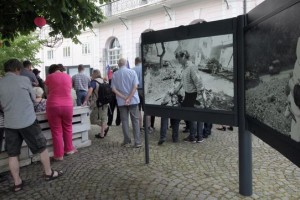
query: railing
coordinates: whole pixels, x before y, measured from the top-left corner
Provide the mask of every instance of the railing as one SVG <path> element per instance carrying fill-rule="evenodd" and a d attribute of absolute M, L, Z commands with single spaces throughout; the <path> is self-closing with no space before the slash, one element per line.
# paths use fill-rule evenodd
<path fill-rule="evenodd" d="M 100 7 L 104 15 L 104 16 L 108 17 L 120 14 L 120 13 L 135 9 L 144 5 L 149 5 L 160 2 L 162 2 L 165 0 L 119 0 L 103 5 Z"/>

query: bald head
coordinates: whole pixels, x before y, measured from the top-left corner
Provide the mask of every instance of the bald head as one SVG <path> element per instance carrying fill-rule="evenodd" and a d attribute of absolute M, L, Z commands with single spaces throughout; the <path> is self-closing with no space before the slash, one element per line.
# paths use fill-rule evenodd
<path fill-rule="evenodd" d="M 120 58 L 118 62 L 118 66 L 121 67 L 125 65 L 126 65 L 126 59 L 122 58 Z"/>

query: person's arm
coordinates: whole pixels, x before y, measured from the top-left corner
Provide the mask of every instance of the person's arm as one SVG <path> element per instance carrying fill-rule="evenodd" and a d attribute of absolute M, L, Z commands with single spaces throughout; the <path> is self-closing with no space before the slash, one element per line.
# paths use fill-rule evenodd
<path fill-rule="evenodd" d="M 28 89 L 31 99 L 33 103 L 36 101 L 36 96 L 33 90 L 33 88 L 31 84 L 29 82 L 28 84 Z"/>
<path fill-rule="evenodd" d="M 202 93 L 203 87 L 202 80 L 201 78 L 197 76 L 197 72 L 195 68 L 193 67 L 191 67 L 190 70 L 190 76 L 197 90 L 197 93 L 198 95 Z"/>
<path fill-rule="evenodd" d="M 39 86 L 39 83 L 34 73 L 30 74 L 32 75 L 33 83 L 32 81 L 32 86 L 36 86 L 35 87 Z"/>
<path fill-rule="evenodd" d="M 137 89 L 138 85 L 136 84 L 135 84 L 132 89 L 129 95 L 125 100 L 125 104 L 128 105 L 130 104 L 131 100 L 135 93 Z"/>
<path fill-rule="evenodd" d="M 174 94 L 178 94 L 178 93 L 182 87 L 183 85 L 181 81 L 178 86 L 174 89 Z"/>
<path fill-rule="evenodd" d="M 82 105 L 82 106 L 86 106 L 89 99 L 92 94 L 94 89 L 91 87 L 88 89 L 88 92 Z"/>
<path fill-rule="evenodd" d="M 126 100 L 127 96 L 124 95 L 116 89 L 117 88 L 112 87 L 112 91 L 119 97 L 125 100 Z"/>

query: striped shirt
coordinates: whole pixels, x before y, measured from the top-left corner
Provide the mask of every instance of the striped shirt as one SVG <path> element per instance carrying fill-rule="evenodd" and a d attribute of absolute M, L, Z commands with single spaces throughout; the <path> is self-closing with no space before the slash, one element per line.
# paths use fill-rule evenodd
<path fill-rule="evenodd" d="M 189 60 L 186 65 L 188 65 L 182 72 L 182 83 L 184 91 L 188 93 L 192 93 L 197 92 L 197 94 L 200 94 L 203 86 L 202 81 L 202 79 L 197 76 L 197 70 L 196 66 L 194 66 Z"/>
<path fill-rule="evenodd" d="M 88 90 L 88 86 L 90 81 L 90 78 L 82 72 L 81 72 L 77 74 L 72 77 L 73 88 L 77 91 L 82 90 L 86 91 Z"/>

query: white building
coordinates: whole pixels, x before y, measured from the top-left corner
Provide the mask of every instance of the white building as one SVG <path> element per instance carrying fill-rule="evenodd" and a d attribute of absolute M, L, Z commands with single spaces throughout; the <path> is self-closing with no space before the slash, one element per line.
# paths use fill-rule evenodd
<path fill-rule="evenodd" d="M 65 66 L 73 66 L 73 72 L 78 64 L 90 65 L 90 68 L 99 69 L 105 74 L 105 67 L 108 63 L 111 66 L 116 66 L 117 60 L 121 57 L 128 59 L 130 67 L 134 67 L 134 58 L 140 54 L 141 33 L 152 30 L 156 31 L 176 27 L 193 23 L 197 20 L 202 19 L 208 22 L 235 17 L 249 11 L 265 0 L 118 0 L 106 5 L 100 6 L 107 19 L 103 23 L 95 25 L 93 30 L 84 32 L 78 37 L 82 44 L 75 44 L 69 39 L 64 39 L 62 45 L 57 48 L 53 48 L 43 47 L 38 56 L 42 62 L 41 66 L 42 76 L 46 76 L 44 68 L 54 63 L 61 63 Z"/>

